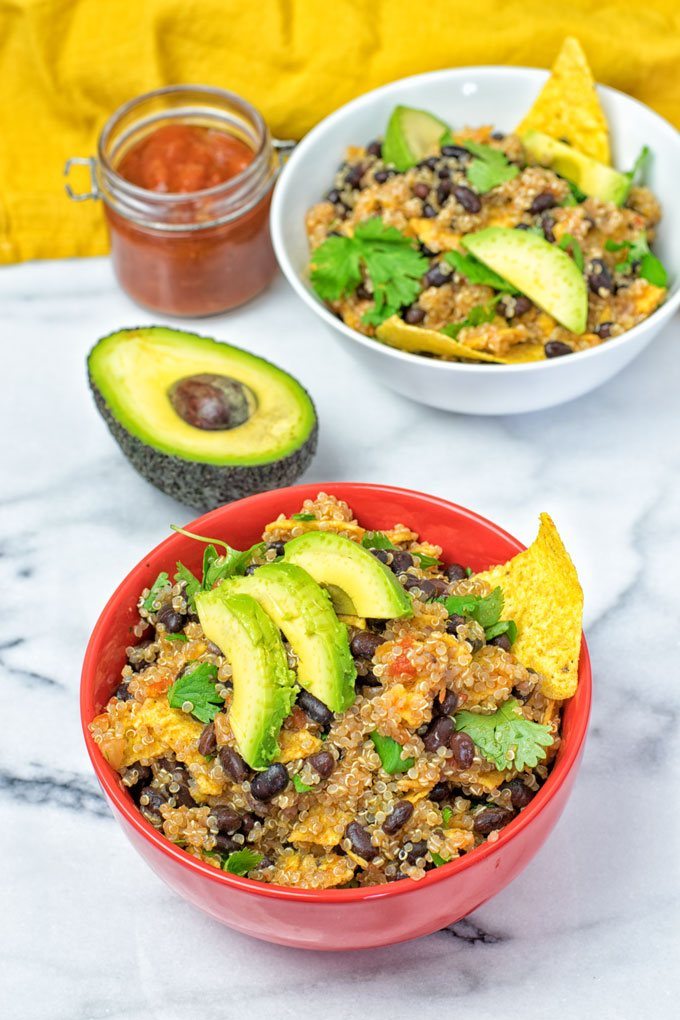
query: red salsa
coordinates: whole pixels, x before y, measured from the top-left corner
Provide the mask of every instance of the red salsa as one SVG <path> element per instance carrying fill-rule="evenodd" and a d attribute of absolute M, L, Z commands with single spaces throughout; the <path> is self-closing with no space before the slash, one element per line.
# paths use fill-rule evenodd
<path fill-rule="evenodd" d="M 161 193 L 190 193 L 218 185 L 236 176 L 253 161 L 253 152 L 245 143 L 221 130 L 181 122 L 167 124 L 153 131 L 134 144 L 126 153 L 117 167 L 118 173 L 129 182 L 150 191 Z"/>

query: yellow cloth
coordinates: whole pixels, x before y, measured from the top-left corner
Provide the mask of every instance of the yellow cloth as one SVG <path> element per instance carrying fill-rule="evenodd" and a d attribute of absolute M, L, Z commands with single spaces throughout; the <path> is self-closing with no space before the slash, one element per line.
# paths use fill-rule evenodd
<path fill-rule="evenodd" d="M 570 4 L 550 5 L 544 0 L 484 0 L 471 6 L 452 0 L 421 5 L 409 0 L 91 0 L 0 0 L 0 263 L 36 258 L 99 254 L 108 248 L 100 203 L 70 203 L 63 191 L 62 167 L 67 157 L 93 155 L 97 135 L 108 115 L 124 101 L 161 84 L 198 82 L 226 87 L 244 95 L 262 111 L 276 136 L 298 138 L 322 117 L 359 93 L 402 76 L 443 67 L 491 63 L 550 66 L 566 33 L 581 39 L 597 79 L 634 95 L 680 126 L 680 7 L 677 0 L 625 0 L 599 5 L 590 0 L 570 0 Z"/>

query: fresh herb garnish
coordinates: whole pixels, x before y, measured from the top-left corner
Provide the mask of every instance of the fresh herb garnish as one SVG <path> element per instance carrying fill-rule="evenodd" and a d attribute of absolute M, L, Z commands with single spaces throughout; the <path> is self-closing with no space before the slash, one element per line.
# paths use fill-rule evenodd
<path fill-rule="evenodd" d="M 263 855 L 248 848 L 243 849 L 233 852 L 225 859 L 222 865 L 222 869 L 227 872 L 239 876 L 244 876 L 251 870 L 258 866 L 263 859 Z"/>
<path fill-rule="evenodd" d="M 440 560 L 427 554 L 414 550 L 413 555 L 418 558 L 420 567 L 424 569 L 435 566 L 439 566 L 441 562 Z"/>
<path fill-rule="evenodd" d="M 624 175 L 628 180 L 628 193 L 633 186 L 642 181 L 646 173 L 647 167 L 651 158 L 651 151 L 646 144 L 641 149 L 630 171 L 626 172 Z"/>
<path fill-rule="evenodd" d="M 565 233 L 561 238 L 559 242 L 558 247 L 570 255 L 580 271 L 583 271 L 584 265 L 584 258 L 582 249 L 578 241 L 570 233 Z"/>
<path fill-rule="evenodd" d="M 442 810 L 442 820 L 444 827 L 448 827 L 449 824 L 453 815 L 453 811 L 451 807 L 445 806 Z"/>
<path fill-rule="evenodd" d="M 496 298 L 486 306 L 480 305 L 474 306 L 470 311 L 464 320 L 458 323 L 451 323 L 441 328 L 441 331 L 455 340 L 464 328 L 477 326 L 486 323 L 492 322 L 496 314 L 496 304 L 498 299 Z"/>
<path fill-rule="evenodd" d="M 501 587 L 496 587 L 488 596 L 482 597 L 474 594 L 442 597 L 436 600 L 443 603 L 449 615 L 457 615 L 470 617 L 475 620 L 484 628 L 492 627 L 499 621 L 504 601 Z"/>
<path fill-rule="evenodd" d="M 526 766 L 534 767 L 546 756 L 545 748 L 553 744 L 554 739 L 548 727 L 527 719 L 519 713 L 519 702 L 511 697 L 493 713 L 486 715 L 464 711 L 457 713 L 454 719 L 456 730 L 467 733 L 484 756 L 500 770 L 511 768 L 521 771 Z"/>
<path fill-rule="evenodd" d="M 177 561 L 177 571 L 174 578 L 176 582 L 184 582 L 185 586 L 185 597 L 190 608 L 195 611 L 195 597 L 202 589 L 201 583 L 196 577 L 181 561 Z"/>
<path fill-rule="evenodd" d="M 174 708 L 181 709 L 187 703 L 191 704 L 191 714 L 197 719 L 205 724 L 212 721 L 224 705 L 223 700 L 217 692 L 215 685 L 217 678 L 217 667 L 210 663 L 200 663 L 192 670 L 177 679 L 168 690 L 167 695 L 170 706 Z"/>
<path fill-rule="evenodd" d="M 475 156 L 466 169 L 466 176 L 475 189 L 482 194 L 516 177 L 519 172 L 518 166 L 511 164 L 504 152 L 498 149 L 466 139 L 459 143 Z"/>
<path fill-rule="evenodd" d="M 384 771 L 391 775 L 397 773 L 408 771 L 414 764 L 414 758 L 402 758 L 403 747 L 391 737 L 381 735 L 376 730 L 369 735 L 380 758 Z"/>
<path fill-rule="evenodd" d="M 185 581 L 186 589 L 185 594 L 190 607 L 195 611 L 195 597 L 198 592 L 211 589 L 221 581 L 229 577 L 243 574 L 253 557 L 263 551 L 266 543 L 260 542 L 243 551 L 235 550 L 225 542 L 200 536 L 172 524 L 172 530 L 201 542 L 207 543 L 203 558 L 202 577 L 200 581 L 185 565 L 178 561 L 175 581 Z M 216 546 L 224 548 L 224 554 L 218 553 Z"/>
<path fill-rule="evenodd" d="M 471 567 L 467 566 L 466 568 L 465 566 L 465 573 L 468 578 L 472 576 L 473 575 L 473 571 Z"/>
<path fill-rule="evenodd" d="M 500 291 L 510 294 L 518 294 L 518 290 L 502 277 L 487 267 L 470 253 L 466 254 L 453 250 L 445 253 L 444 260 L 453 266 L 455 270 L 471 284 L 477 284 L 486 285 Z"/>
<path fill-rule="evenodd" d="M 487 641 L 506 633 L 511 644 L 514 644 L 518 633 L 516 623 L 512 620 L 504 620 L 484 629 Z"/>
<path fill-rule="evenodd" d="M 308 513 L 296 513 L 291 515 L 291 520 L 304 521 L 311 521 L 316 519 L 314 514 Z"/>
<path fill-rule="evenodd" d="M 163 635 L 166 640 L 184 642 L 188 642 L 188 638 L 186 634 L 182 633 L 173 633 L 167 632 Z"/>
<path fill-rule="evenodd" d="M 420 291 L 422 278 L 428 267 L 428 260 L 417 250 L 412 240 L 393 227 L 386 225 L 380 217 L 373 217 L 357 224 L 352 237 L 334 236 L 328 238 L 312 253 L 311 283 L 319 297 L 327 301 L 335 301 L 354 292 L 362 281 L 362 266 L 373 285 L 374 308 L 365 314 L 362 321 L 368 324 L 377 325 L 398 312 L 402 306 L 412 304 Z"/>
<path fill-rule="evenodd" d="M 312 788 L 312 786 L 304 783 L 297 774 L 292 777 L 293 786 L 298 793 L 304 793 L 310 791 Z"/>
<path fill-rule="evenodd" d="M 169 575 L 165 572 L 160 572 L 149 591 L 148 595 L 143 601 L 142 606 L 146 611 L 151 612 L 154 610 L 154 604 L 160 592 L 169 582 Z"/>
<path fill-rule="evenodd" d="M 392 550 L 397 548 L 391 541 L 387 535 L 380 531 L 366 531 L 362 537 L 362 544 L 365 548 L 372 549 Z"/>
<path fill-rule="evenodd" d="M 450 862 L 446 859 L 439 854 L 433 851 L 430 851 L 430 855 L 436 867 L 440 867 L 445 864 Z"/>
<path fill-rule="evenodd" d="M 580 204 L 586 200 L 587 196 L 575 183 L 567 180 L 566 182 L 569 188 L 572 201 L 565 200 L 562 204 L 565 206 Z"/>
<path fill-rule="evenodd" d="M 668 282 L 667 272 L 659 259 L 650 250 L 646 235 L 642 233 L 634 241 L 617 243 L 610 239 L 605 242 L 605 249 L 612 252 L 619 251 L 623 252 L 623 258 L 616 265 L 616 270 L 623 273 L 628 273 L 633 271 L 635 264 L 639 263 L 639 275 L 658 287 L 666 287 Z"/>

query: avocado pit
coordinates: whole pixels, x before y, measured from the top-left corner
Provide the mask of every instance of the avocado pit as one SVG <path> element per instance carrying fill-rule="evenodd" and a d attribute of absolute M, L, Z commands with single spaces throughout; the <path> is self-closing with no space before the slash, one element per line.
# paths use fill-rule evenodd
<path fill-rule="evenodd" d="M 252 392 L 240 382 L 227 376 L 216 374 L 203 373 L 185 377 L 173 383 L 168 392 L 169 399 L 176 413 L 190 426 L 207 431 L 229 430 L 247 422 L 257 402 Z"/>

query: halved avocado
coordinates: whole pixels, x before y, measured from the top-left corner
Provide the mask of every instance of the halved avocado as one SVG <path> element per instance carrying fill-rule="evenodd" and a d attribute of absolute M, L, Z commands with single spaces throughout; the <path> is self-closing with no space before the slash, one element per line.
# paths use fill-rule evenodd
<path fill-rule="evenodd" d="M 355 696 L 354 682 L 356 678 L 356 670 L 350 650 L 346 626 L 338 620 L 328 596 L 306 570 L 292 563 L 280 562 L 260 566 L 252 575 L 230 579 L 224 582 L 223 587 L 227 593 L 236 592 L 246 593 L 255 599 L 283 633 L 298 659 L 297 673 L 299 684 L 334 712 L 343 712 L 353 703 Z"/>
<path fill-rule="evenodd" d="M 629 192 L 631 184 L 631 177 L 595 160 L 569 145 L 552 138 L 542 132 L 531 130 L 522 136 L 522 141 L 529 156 L 542 166 L 548 167 L 578 187 L 584 194 L 619 205 L 623 204 Z"/>
<path fill-rule="evenodd" d="M 503 277 L 567 329 L 576 334 L 582 334 L 586 328 L 588 305 L 587 287 L 583 275 L 572 258 L 559 248 L 533 233 L 509 228 L 490 227 L 476 233 L 464 236 L 462 244 L 478 259 Z"/>
<path fill-rule="evenodd" d="M 440 139 L 448 129 L 448 125 L 426 111 L 399 105 L 393 111 L 389 120 L 382 148 L 382 157 L 385 162 L 394 165 L 398 171 L 402 172 L 417 164 L 420 160 L 438 150 Z"/>
<path fill-rule="evenodd" d="M 197 612 L 206 637 L 220 647 L 232 665 L 233 697 L 228 718 L 241 755 L 253 769 L 266 769 L 278 752 L 278 735 L 282 724 L 293 708 L 297 691 L 294 672 L 288 668 L 287 657 L 278 629 L 255 599 L 245 594 L 229 594 L 223 584 L 210 591 L 196 595 Z"/>
<path fill-rule="evenodd" d="M 392 572 L 367 550 L 357 543 L 330 532 L 312 531 L 292 539 L 285 544 L 284 561 L 298 565 L 308 572 L 319 584 L 327 586 L 337 612 L 375 619 L 392 619 L 412 616 L 413 611 L 410 598 Z"/>
<path fill-rule="evenodd" d="M 292 376 L 265 360 L 239 348 L 181 330 L 152 326 L 119 331 L 99 340 L 88 356 L 89 380 L 98 409 L 130 462 L 148 481 L 180 501 L 198 509 L 210 508 L 248 495 L 294 482 L 310 463 L 317 445 L 317 421 L 314 406 L 308 394 Z"/>

